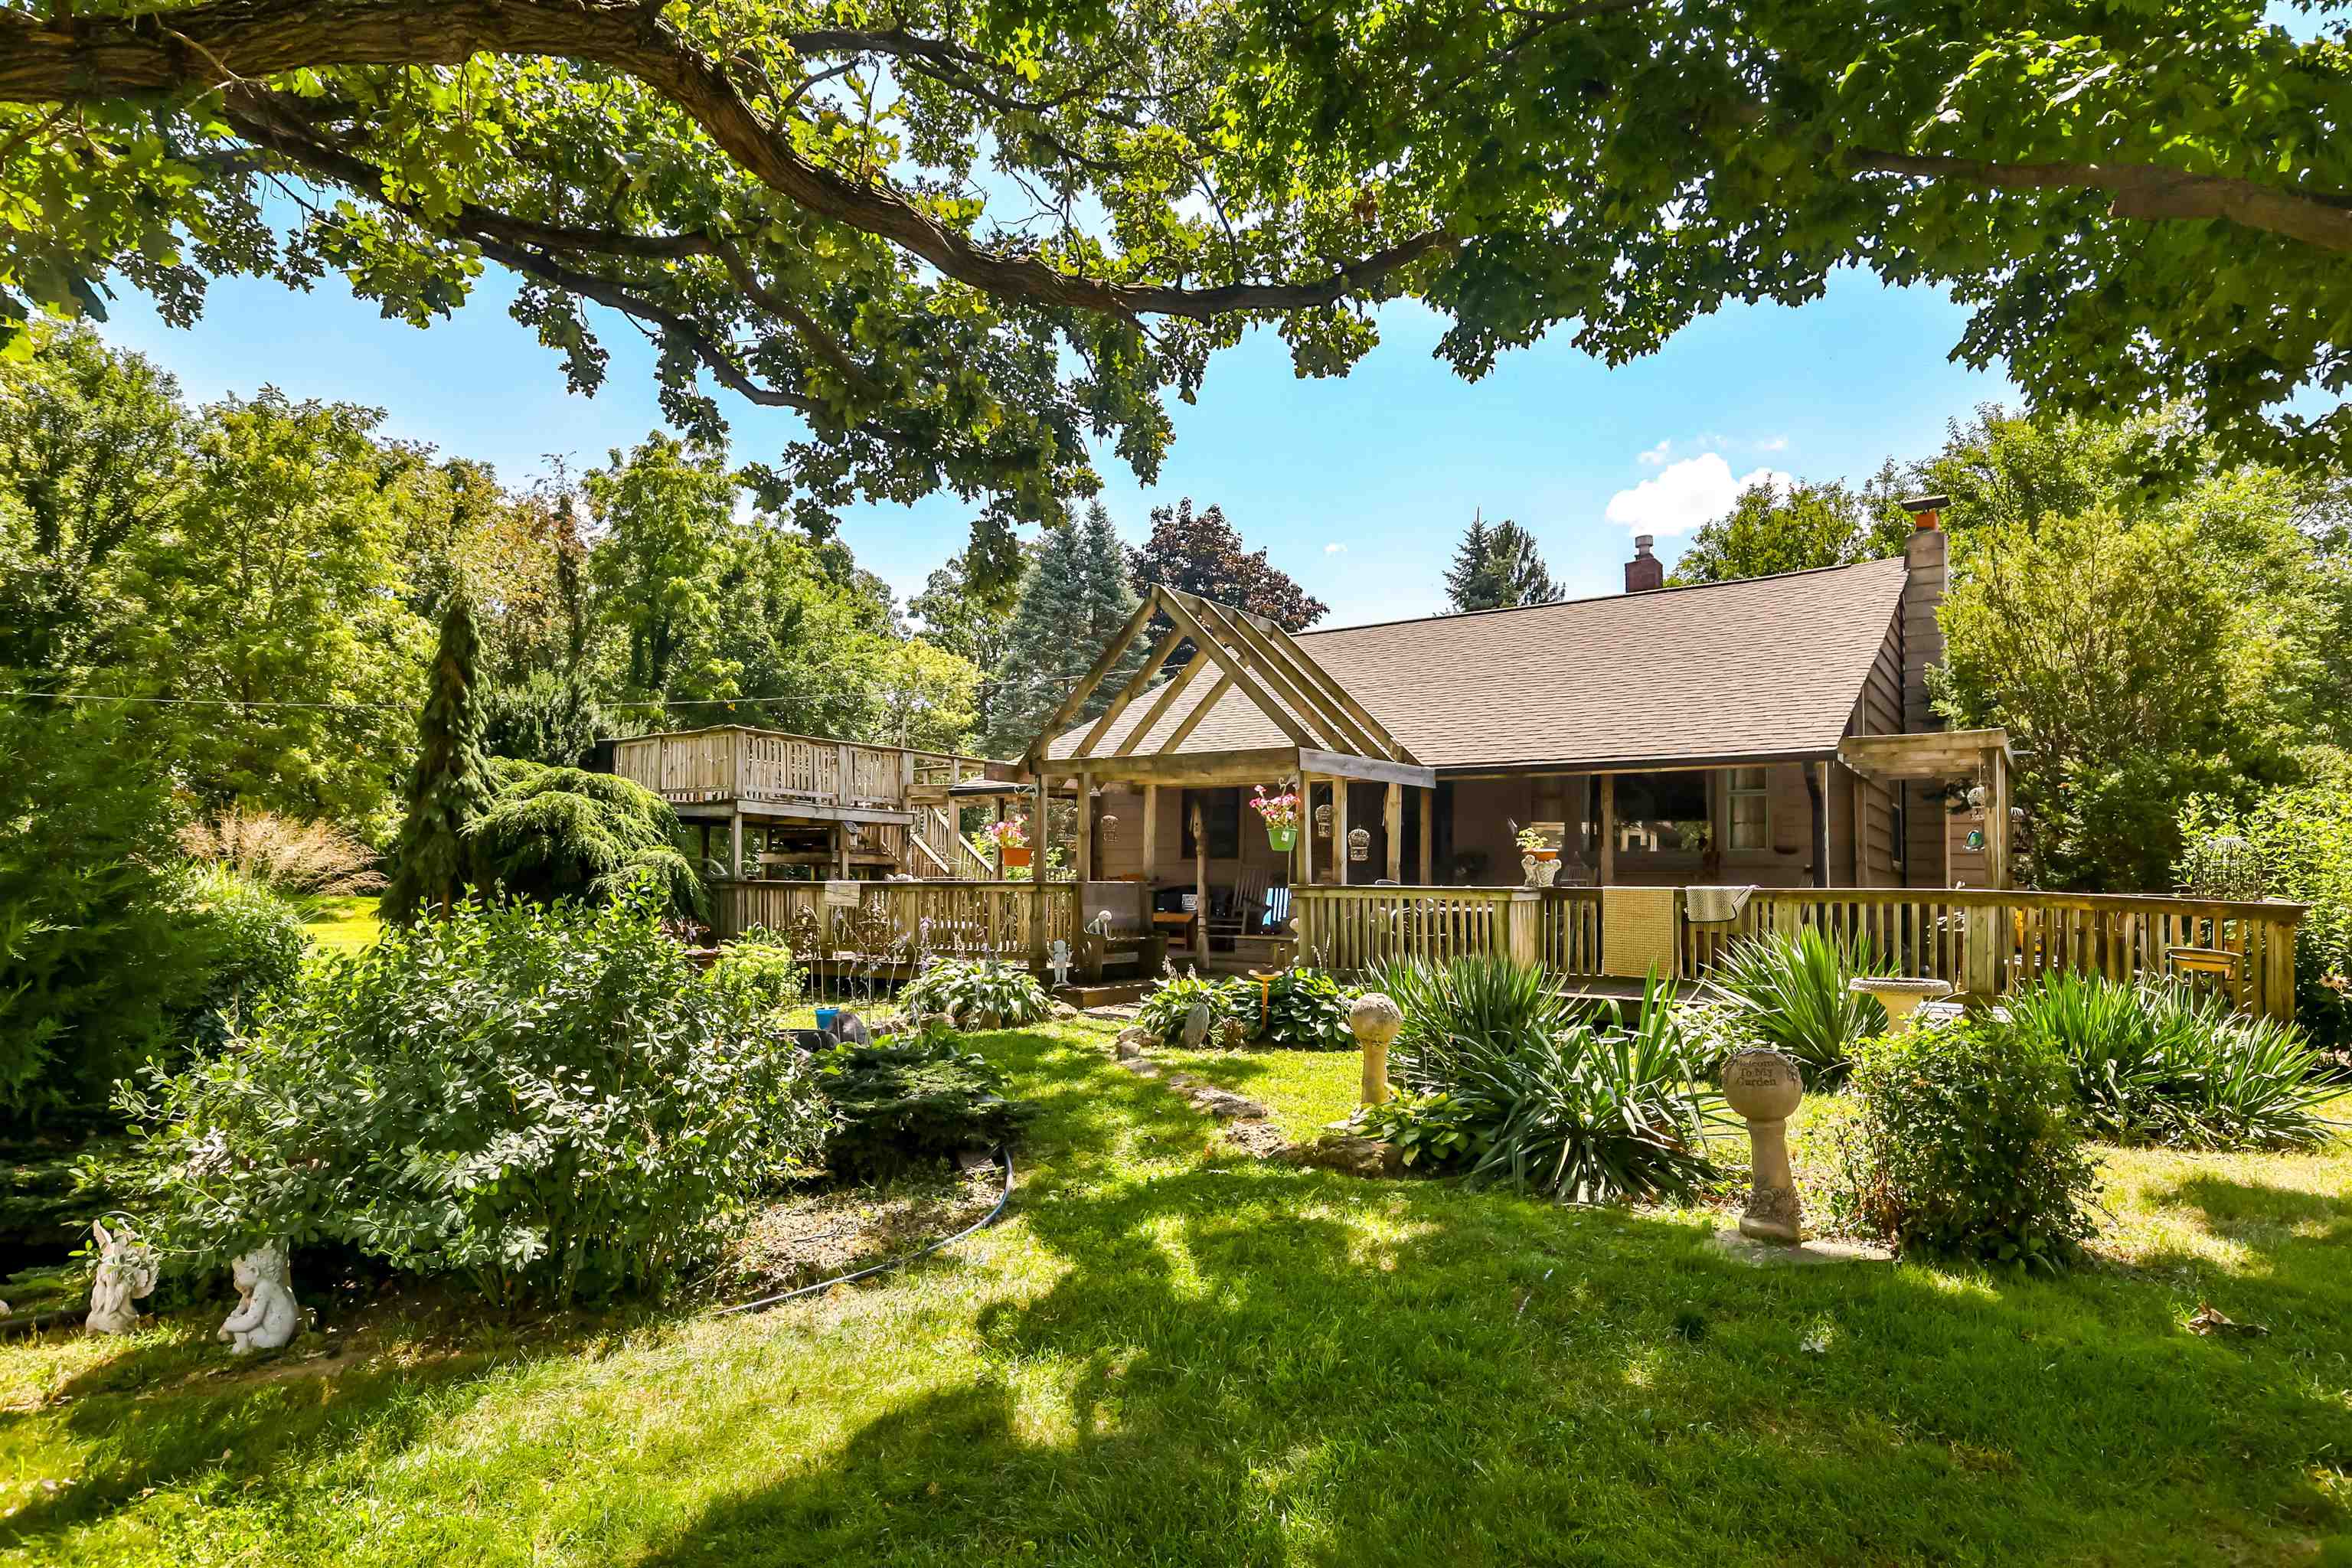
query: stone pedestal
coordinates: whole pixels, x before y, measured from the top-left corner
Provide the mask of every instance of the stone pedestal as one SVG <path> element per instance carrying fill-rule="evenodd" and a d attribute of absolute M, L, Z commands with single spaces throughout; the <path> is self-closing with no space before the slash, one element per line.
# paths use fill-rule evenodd
<path fill-rule="evenodd" d="M 1787 1151 L 1786 1121 L 1801 1101 L 1803 1084 L 1797 1061 L 1780 1051 L 1759 1049 L 1736 1052 L 1726 1062 L 1723 1078 L 1725 1097 L 1733 1110 L 1748 1122 L 1751 1142 L 1753 1187 L 1738 1226 L 1741 1235 L 1756 1239 L 1795 1245 L 1802 1240 L 1801 1206 Z"/>
<path fill-rule="evenodd" d="M 1849 991 L 1875 997 L 1885 1007 L 1888 1016 L 1888 1037 L 1903 1036 L 1914 1026 L 1913 1012 L 1923 1003 L 1941 1000 L 1952 994 L 1954 986 L 1944 980 L 1863 975 L 1849 982 Z"/>
<path fill-rule="evenodd" d="M 1402 1012 L 1392 999 L 1378 992 L 1369 992 L 1356 999 L 1349 1009 L 1349 1021 L 1362 1055 L 1361 1099 L 1364 1105 L 1378 1105 L 1389 1099 L 1388 1068 L 1388 1049 L 1402 1029 Z"/>

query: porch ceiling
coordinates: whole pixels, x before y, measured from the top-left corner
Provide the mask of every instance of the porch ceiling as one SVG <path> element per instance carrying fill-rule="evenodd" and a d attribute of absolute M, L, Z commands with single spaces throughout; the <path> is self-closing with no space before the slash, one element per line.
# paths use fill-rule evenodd
<path fill-rule="evenodd" d="M 1901 782 L 1956 778 L 1975 773 L 1990 756 L 2010 762 L 2008 737 L 2004 728 L 1849 737 L 1841 743 L 1837 753 L 1840 763 L 1874 783 L 1888 786 Z"/>

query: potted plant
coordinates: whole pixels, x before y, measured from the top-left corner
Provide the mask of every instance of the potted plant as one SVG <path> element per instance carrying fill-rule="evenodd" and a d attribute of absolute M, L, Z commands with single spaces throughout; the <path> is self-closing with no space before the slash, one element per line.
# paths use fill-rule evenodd
<path fill-rule="evenodd" d="M 1279 795 L 1268 795 L 1263 786 L 1254 786 L 1254 795 L 1249 804 L 1261 816 L 1266 827 L 1270 847 L 1276 851 L 1287 852 L 1296 846 L 1298 826 L 1299 797 L 1296 791 L 1286 788 Z"/>
<path fill-rule="evenodd" d="M 1018 819 L 1006 819 L 984 826 L 978 836 L 988 851 L 997 856 L 1005 868 L 1026 868 L 1031 864 L 1032 855 L 1024 826 Z"/>
<path fill-rule="evenodd" d="M 1518 829 L 1515 837 L 1522 855 L 1522 866 L 1530 887 L 1550 887 L 1559 872 L 1559 857 L 1560 848 L 1536 826 Z"/>

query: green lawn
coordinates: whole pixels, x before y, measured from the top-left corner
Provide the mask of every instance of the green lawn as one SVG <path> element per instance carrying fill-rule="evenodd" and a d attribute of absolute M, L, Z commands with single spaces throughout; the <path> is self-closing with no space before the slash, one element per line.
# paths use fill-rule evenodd
<path fill-rule="evenodd" d="M 1576 1211 L 1427 1182 L 1370 1183 L 1232 1155 L 1170 1089 L 1113 1068 L 1090 1025 L 982 1037 L 1045 1106 L 1008 1222 L 905 1276 L 744 1321 L 646 1314 L 525 1331 L 487 1321 L 412 1336 L 383 1329 L 345 1356 L 215 1378 L 226 1357 L 190 1329 L 0 1351 L 0 1560 L 26 1563 L 2352 1563 L 2352 1148 L 2316 1157 L 2115 1156 L 2105 1261 L 2065 1280 L 2031 1281 L 1916 1267 L 1751 1271 L 1709 1252 L 1706 1215 Z M 1346 1108 L 1353 1058 L 1242 1055 L 1191 1068 L 1265 1098 L 1298 1128 Z M 2181 1325 L 2202 1300 L 2268 1337 L 2200 1339 Z"/>
<path fill-rule="evenodd" d="M 331 951 L 351 951 L 371 945 L 383 929 L 377 913 L 378 896 L 369 894 L 326 900 L 302 929 L 315 946 Z"/>

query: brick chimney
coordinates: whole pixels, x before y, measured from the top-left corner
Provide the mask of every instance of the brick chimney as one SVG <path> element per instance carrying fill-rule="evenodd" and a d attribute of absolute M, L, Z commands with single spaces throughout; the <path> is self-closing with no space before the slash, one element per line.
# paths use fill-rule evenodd
<path fill-rule="evenodd" d="M 1930 706 L 1927 682 L 1927 670 L 1943 660 L 1946 645 L 1936 616 L 1947 586 L 1948 539 L 1940 525 L 1940 514 L 1950 503 L 1945 495 L 1927 495 L 1905 500 L 1901 504 L 1913 516 L 1914 529 L 1906 548 L 1906 576 L 1902 610 L 1905 729 L 1914 733 L 1942 729 L 1944 725 Z"/>
<path fill-rule="evenodd" d="M 1651 553 L 1654 536 L 1642 533 L 1634 538 L 1635 556 L 1624 565 L 1625 592 L 1632 594 L 1659 589 L 1664 585 L 1664 571 L 1663 563 Z"/>

